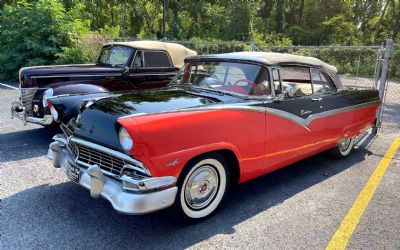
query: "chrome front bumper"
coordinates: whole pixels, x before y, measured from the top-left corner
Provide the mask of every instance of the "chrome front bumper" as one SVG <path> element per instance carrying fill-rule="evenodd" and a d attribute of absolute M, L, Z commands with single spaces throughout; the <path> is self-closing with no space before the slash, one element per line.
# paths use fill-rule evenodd
<path fill-rule="evenodd" d="M 53 166 L 57 168 L 62 168 L 66 174 L 70 163 L 72 164 L 80 169 L 80 175 L 79 184 L 89 190 L 92 197 L 95 198 L 102 197 L 108 200 L 116 211 L 125 214 L 135 215 L 148 213 L 166 208 L 170 206 L 174 203 L 177 192 L 177 187 L 173 186 L 176 182 L 176 177 L 157 177 L 145 179 L 140 181 L 140 184 L 153 183 L 158 180 L 163 180 L 165 189 L 157 190 L 157 187 L 153 186 L 152 185 L 151 190 L 142 192 L 129 192 L 123 189 L 123 184 L 121 183 L 129 177 L 123 175 L 120 182 L 104 174 L 100 168 L 96 165 L 86 168 L 78 165 L 72 158 L 63 141 L 55 137 L 56 141 L 49 145 L 48 158 L 53 161 Z"/>
<path fill-rule="evenodd" d="M 43 118 L 33 117 L 28 117 L 23 106 L 20 102 L 13 102 L 11 108 L 11 118 L 13 118 L 15 117 L 22 120 L 25 126 L 27 123 L 27 122 L 41 125 L 46 126 L 52 124 L 53 120 L 52 116 L 50 115 L 44 115 L 44 117 Z"/>

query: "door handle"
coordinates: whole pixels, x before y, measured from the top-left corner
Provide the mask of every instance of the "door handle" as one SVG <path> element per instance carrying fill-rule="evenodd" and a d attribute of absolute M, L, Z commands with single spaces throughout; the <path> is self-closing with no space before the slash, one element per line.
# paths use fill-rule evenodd
<path fill-rule="evenodd" d="M 322 97 L 312 97 L 312 101 L 318 101 L 318 102 L 322 101 Z"/>

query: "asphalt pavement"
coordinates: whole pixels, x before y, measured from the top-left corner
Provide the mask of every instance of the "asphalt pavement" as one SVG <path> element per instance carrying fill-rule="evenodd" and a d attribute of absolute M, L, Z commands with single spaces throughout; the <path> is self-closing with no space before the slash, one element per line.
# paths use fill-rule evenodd
<path fill-rule="evenodd" d="M 174 223 L 167 210 L 140 216 L 129 216 L 116 213 L 105 199 L 90 199 L 89 191 L 69 181 L 61 170 L 53 168 L 51 163 L 45 156 L 52 136 L 59 131 L 29 124 L 25 127 L 20 120 L 10 119 L 9 108 L 12 100 L 17 99 L 17 91 L 0 88 L 0 249 L 178 249 L 188 248 L 199 249 L 221 248 L 268 249 L 324 249 L 331 239 L 362 189 L 394 139 L 394 135 L 368 136 L 349 158 L 342 160 L 333 160 L 325 154 L 320 154 L 267 175 L 241 185 L 232 190 L 219 212 L 210 219 L 195 225 L 182 225 Z M 397 152 L 349 242 L 348 249 L 400 249 L 400 183 L 400 158 Z"/>

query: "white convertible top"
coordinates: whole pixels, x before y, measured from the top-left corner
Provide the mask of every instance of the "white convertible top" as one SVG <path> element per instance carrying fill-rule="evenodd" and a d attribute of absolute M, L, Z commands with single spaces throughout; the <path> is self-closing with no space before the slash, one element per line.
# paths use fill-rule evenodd
<path fill-rule="evenodd" d="M 191 56 L 196 56 L 197 52 L 189 49 L 182 45 L 176 43 L 172 43 L 155 41 L 132 41 L 128 42 L 112 42 L 105 45 L 121 45 L 131 47 L 136 49 L 149 50 L 160 50 L 168 52 L 172 60 L 174 67 L 179 68 L 183 67 L 185 58 Z"/>
<path fill-rule="evenodd" d="M 338 72 L 336 67 L 326 63 L 314 57 L 310 57 L 290 54 L 284 53 L 262 52 L 235 52 L 233 53 L 227 53 L 223 55 L 227 55 L 246 58 L 254 58 L 263 62 L 268 65 L 297 64 L 304 64 L 313 66 L 321 68 L 330 75 L 335 84 L 338 89 L 343 89 L 345 88 L 341 82 L 339 77 Z"/>
<path fill-rule="evenodd" d="M 290 54 L 284 53 L 262 52 L 236 52 L 227 54 L 233 55 L 246 56 L 250 57 L 254 57 L 265 61 L 266 64 L 270 65 L 279 64 L 292 63 L 296 63 L 312 65 L 322 68 L 329 72 L 337 72 L 336 67 L 328 64 L 314 57 L 310 57 Z"/>

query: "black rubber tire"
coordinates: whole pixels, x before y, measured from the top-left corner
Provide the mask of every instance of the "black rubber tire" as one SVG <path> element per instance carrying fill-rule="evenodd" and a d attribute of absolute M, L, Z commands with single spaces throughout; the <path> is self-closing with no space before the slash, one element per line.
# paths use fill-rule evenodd
<path fill-rule="evenodd" d="M 230 173 L 225 160 L 222 156 L 216 153 L 209 153 L 200 156 L 188 162 L 180 175 L 177 183 L 178 191 L 176 196 L 174 205 L 172 207 L 173 212 L 176 222 L 183 224 L 191 224 L 200 222 L 215 214 L 219 208 L 228 190 L 230 183 Z M 214 197 L 204 209 L 195 210 L 191 209 L 184 200 L 185 194 L 183 193 L 183 187 L 190 176 L 190 175 L 203 166 L 212 166 L 217 171 L 219 178 L 219 183 L 217 192 Z M 220 163 L 214 166 L 210 163 Z M 221 168 L 222 165 L 223 171 Z"/>

